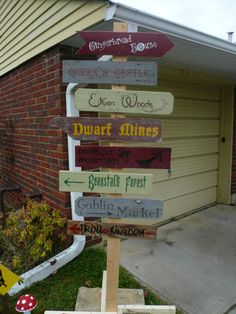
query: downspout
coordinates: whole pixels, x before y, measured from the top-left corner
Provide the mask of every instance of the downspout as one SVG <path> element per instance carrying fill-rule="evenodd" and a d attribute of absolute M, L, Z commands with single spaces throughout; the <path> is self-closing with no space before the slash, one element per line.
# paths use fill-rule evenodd
<path fill-rule="evenodd" d="M 8 291 L 9 295 L 13 295 L 19 292 L 19 291 L 28 287 L 34 283 L 42 280 L 46 278 L 72 260 L 79 255 L 82 251 L 85 245 L 85 236 L 75 235 L 73 239 L 73 243 L 70 247 L 44 262 L 32 269 L 26 272 L 20 276 L 23 280 L 22 284 L 17 283 Z M 79 84 L 69 83 L 66 92 L 66 102 L 67 116 L 79 116 L 79 112 L 75 109 L 74 102 L 74 93 L 75 89 L 79 86 Z M 80 141 L 72 139 L 69 135 L 68 138 L 68 148 L 69 170 L 72 171 L 81 171 L 81 167 L 75 167 L 75 145 L 80 145 Z M 71 204 L 71 214 L 72 220 L 84 220 L 84 217 L 78 216 L 75 212 L 75 200 L 83 194 L 79 192 L 70 192 Z"/>

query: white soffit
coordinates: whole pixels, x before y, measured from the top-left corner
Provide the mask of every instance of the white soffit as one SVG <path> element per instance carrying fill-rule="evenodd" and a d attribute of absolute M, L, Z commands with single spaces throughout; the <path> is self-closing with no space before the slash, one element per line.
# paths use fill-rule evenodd
<path fill-rule="evenodd" d="M 190 69 L 197 71 L 205 72 L 216 75 L 223 78 L 236 80 L 236 44 L 221 39 L 186 27 L 166 20 L 161 18 L 132 8 L 124 5 L 111 3 L 107 10 L 106 22 L 117 21 L 122 21 L 136 25 L 138 25 L 138 31 L 142 32 L 149 31 L 155 31 L 165 33 L 171 40 L 174 44 L 174 48 L 161 58 L 157 58 L 159 64 Z"/>

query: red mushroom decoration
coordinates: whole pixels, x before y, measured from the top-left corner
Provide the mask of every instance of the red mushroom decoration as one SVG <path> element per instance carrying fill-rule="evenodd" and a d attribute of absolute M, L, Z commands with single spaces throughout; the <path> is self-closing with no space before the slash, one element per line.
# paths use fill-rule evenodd
<path fill-rule="evenodd" d="M 24 294 L 26 295 L 22 295 L 18 300 L 15 308 L 17 312 L 20 312 L 26 314 L 30 314 L 32 309 L 36 308 L 37 304 L 37 300 L 36 299 L 33 295 L 29 294 Z"/>

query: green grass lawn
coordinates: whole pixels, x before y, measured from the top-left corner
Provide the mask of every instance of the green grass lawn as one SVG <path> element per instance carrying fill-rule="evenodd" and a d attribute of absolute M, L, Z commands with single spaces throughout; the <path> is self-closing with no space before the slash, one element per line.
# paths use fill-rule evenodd
<path fill-rule="evenodd" d="M 33 285 L 29 288 L 19 294 L 9 298 L 10 314 L 16 313 L 14 307 L 19 296 L 25 293 L 30 293 L 36 296 L 38 303 L 38 307 L 31 314 L 43 314 L 45 310 L 67 310 L 73 311 L 75 306 L 76 299 L 79 287 L 84 286 L 92 288 L 102 286 L 102 274 L 106 267 L 106 254 L 104 250 L 99 248 L 89 248 L 84 250 L 79 256 L 65 266 L 58 270 L 56 274 L 52 275 L 46 279 Z M 119 279 L 119 288 L 143 288 L 145 291 L 145 304 L 167 304 L 161 300 L 153 293 L 144 287 L 131 275 L 120 266 Z M 0 305 L 0 313 L 4 314 L 1 307 Z"/>

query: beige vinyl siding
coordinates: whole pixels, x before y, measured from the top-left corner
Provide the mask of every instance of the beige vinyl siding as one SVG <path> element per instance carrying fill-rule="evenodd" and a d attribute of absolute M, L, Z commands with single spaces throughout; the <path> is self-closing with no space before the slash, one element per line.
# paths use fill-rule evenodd
<path fill-rule="evenodd" d="M 215 187 L 209 188 L 197 191 L 195 193 L 185 194 L 176 198 L 171 199 L 165 201 L 163 214 L 162 219 L 164 221 L 169 219 L 172 217 L 174 217 L 173 212 L 173 207 L 175 210 L 175 216 L 178 216 L 183 214 L 184 213 L 188 213 L 202 207 L 206 206 L 207 204 L 215 202 L 216 196 L 216 191 Z M 176 206 L 176 201 L 178 204 L 178 206 Z M 153 223 L 150 220 L 149 223 Z"/>
<path fill-rule="evenodd" d="M 209 155 L 205 154 L 203 155 L 199 155 L 188 157 L 184 156 L 184 158 L 174 158 L 172 154 L 171 167 L 170 171 L 164 170 L 155 170 L 145 169 L 140 172 L 148 174 L 153 174 L 153 179 L 154 185 L 162 181 L 167 181 L 171 176 L 171 179 L 181 178 L 184 176 L 189 176 L 195 173 L 210 171 L 216 170 L 218 166 L 218 155 L 214 154 Z M 139 169 L 136 169 L 135 172 L 139 172 Z M 159 192 L 159 187 L 158 190 Z"/>
<path fill-rule="evenodd" d="M 163 139 L 162 143 L 153 143 L 151 146 L 172 148 L 171 163 L 171 170 L 158 169 L 154 170 L 136 169 L 123 169 L 124 172 L 152 173 L 154 177 L 153 192 L 150 198 L 162 200 L 164 203 L 163 217 L 158 220 L 143 220 L 142 223 L 149 223 L 151 224 L 170 219 L 187 213 L 199 208 L 216 202 L 217 192 L 218 169 L 219 157 L 219 135 L 220 115 L 221 93 L 222 88 L 220 86 L 196 82 L 176 80 L 170 80 L 162 79 L 160 75 L 157 91 L 168 91 L 174 94 L 174 110 L 172 114 L 168 116 L 154 116 L 163 121 Z M 149 146 L 149 143 L 132 143 L 132 146 Z M 134 89 L 133 85 L 130 89 Z"/>
<path fill-rule="evenodd" d="M 64 40 L 75 34 L 79 30 L 85 29 L 95 24 L 104 19 L 107 1 L 89 1 L 67 0 L 39 0 L 21 1 L 13 0 L 8 3 L 1 1 L 0 14 L 1 23 L 0 34 L 0 44 L 1 48 L 0 55 L 0 75 L 5 73 L 43 51 Z"/>

